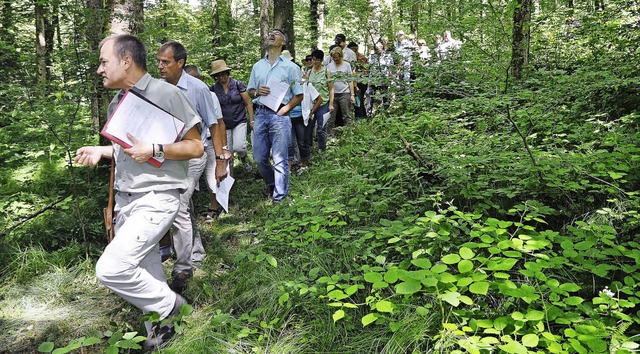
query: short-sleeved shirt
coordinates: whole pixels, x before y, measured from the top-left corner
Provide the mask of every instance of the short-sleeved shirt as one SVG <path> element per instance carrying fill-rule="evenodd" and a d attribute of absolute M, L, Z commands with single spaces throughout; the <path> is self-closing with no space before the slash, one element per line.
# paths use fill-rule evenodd
<path fill-rule="evenodd" d="M 120 145 L 114 144 L 114 152 L 116 160 L 115 179 L 115 189 L 121 192 L 136 193 L 154 191 L 160 191 L 176 189 L 187 189 L 187 180 L 188 160 L 174 160 L 166 159 L 160 167 L 156 167 L 147 162 L 139 163 L 124 153 Z M 202 121 L 192 107 L 184 93 L 175 86 L 157 79 L 152 78 L 150 74 L 146 73 L 131 89 L 139 93 L 144 97 L 185 123 L 184 128 L 176 140 L 181 140 L 188 131 Z M 122 89 L 113 99 L 107 109 L 108 116 L 110 116 L 125 93 Z"/>
<path fill-rule="evenodd" d="M 282 104 L 286 104 L 295 96 L 300 95 L 304 92 L 301 86 L 301 72 L 299 67 L 290 60 L 280 55 L 275 61 L 272 66 L 269 62 L 266 56 L 254 64 L 252 70 L 247 90 L 256 90 L 261 86 L 266 86 L 271 78 L 275 78 L 290 85 L 282 101 Z M 259 96 L 252 101 L 256 104 L 261 104 Z"/>
<path fill-rule="evenodd" d="M 322 98 L 322 103 L 323 105 L 329 102 L 329 93 L 327 76 L 326 71 L 327 70 L 324 65 L 317 74 L 314 67 L 310 71 L 308 82 L 310 82 L 318 92 Z"/>
<path fill-rule="evenodd" d="M 179 80 L 176 86 L 185 94 L 195 110 L 201 118 L 205 128 L 210 128 L 212 125 L 217 124 L 217 120 L 222 117 L 219 107 L 216 106 L 208 87 L 204 82 L 194 77 L 183 71 Z M 201 135 L 203 142 L 207 136 L 208 129 L 202 129 Z"/>
<path fill-rule="evenodd" d="M 245 85 L 240 81 L 233 78 L 229 78 L 226 94 L 223 85 L 217 82 L 211 87 L 211 91 L 213 91 L 219 100 L 226 129 L 232 129 L 241 123 L 246 122 L 246 107 L 241 94 L 247 90 Z"/>
<path fill-rule="evenodd" d="M 344 47 L 343 49 L 342 47 L 343 55 L 343 60 L 346 61 L 350 63 L 354 63 L 357 61 L 357 57 L 355 52 L 349 48 L 348 47 Z"/>
<path fill-rule="evenodd" d="M 348 62 L 343 60 L 342 64 L 337 67 L 334 61 L 327 66 L 327 70 L 332 74 L 332 79 L 334 79 L 334 93 L 338 94 L 341 93 L 350 93 L 349 82 L 351 82 L 353 78 L 347 79 L 346 78 L 352 76 L 352 71 L 351 66 Z M 344 77 L 346 79 L 340 79 Z"/>

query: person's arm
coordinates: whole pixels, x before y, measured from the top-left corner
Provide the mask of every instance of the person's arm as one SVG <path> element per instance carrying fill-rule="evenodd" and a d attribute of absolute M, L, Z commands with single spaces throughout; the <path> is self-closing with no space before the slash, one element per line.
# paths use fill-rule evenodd
<path fill-rule="evenodd" d="M 254 120 L 254 116 L 253 105 L 250 98 L 248 93 L 246 91 L 241 93 L 241 96 L 246 107 L 248 116 L 249 124 L 250 129 L 253 129 Z"/>
<path fill-rule="evenodd" d="M 211 125 L 210 130 L 214 151 L 218 163 L 216 163 L 216 178 L 219 182 L 223 180 L 227 177 L 227 162 L 231 159 L 231 155 L 229 151 L 222 148 L 226 146 L 226 128 L 224 122 L 222 118 L 217 120 L 217 124 Z M 224 159 L 219 159 L 220 156 L 224 156 Z"/>
<path fill-rule="evenodd" d="M 323 100 L 321 96 L 319 94 L 310 112 L 311 114 L 311 118 L 312 118 L 322 104 Z"/>
<path fill-rule="evenodd" d="M 97 165 L 101 158 L 107 158 L 111 159 L 113 152 L 113 148 L 112 144 L 107 146 L 86 146 L 78 149 L 76 153 L 75 162 L 85 166 L 89 166 L 92 167 Z"/>
<path fill-rule="evenodd" d="M 283 116 L 287 114 L 296 106 L 301 102 L 303 98 L 303 94 L 299 94 L 295 96 L 288 102 L 288 103 L 280 108 L 276 114 Z"/>
<path fill-rule="evenodd" d="M 329 82 L 328 84 L 329 90 L 329 108 L 330 112 L 333 112 L 334 110 L 334 98 L 335 94 L 334 90 L 334 86 L 333 82 Z M 331 76 L 329 72 L 327 70 L 327 77 L 330 78 Z"/>
<path fill-rule="evenodd" d="M 164 158 L 171 160 L 187 160 L 200 157 L 204 154 L 204 149 L 198 129 L 195 126 L 190 128 L 180 141 L 169 144 L 163 144 Z M 123 152 L 131 157 L 135 161 L 139 163 L 145 162 L 153 156 L 154 152 L 159 151 L 159 144 L 137 140 L 133 135 L 127 132 L 127 136 L 133 143 L 132 147 L 123 150 Z"/>

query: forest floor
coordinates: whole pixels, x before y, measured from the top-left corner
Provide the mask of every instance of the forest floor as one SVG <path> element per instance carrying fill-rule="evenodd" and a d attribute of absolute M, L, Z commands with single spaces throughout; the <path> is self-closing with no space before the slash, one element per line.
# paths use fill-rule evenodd
<path fill-rule="evenodd" d="M 8 283 L 0 286 L 0 353 L 37 353 L 39 344 L 48 341 L 55 342 L 57 347 L 64 346 L 68 341 L 85 336 L 99 336 L 115 325 L 121 330 L 142 332 L 140 312 L 98 282 L 94 273 L 95 260 L 86 260 L 69 269 L 58 269 L 20 283 Z M 227 265 L 237 252 L 253 240 L 251 218 L 259 208 L 269 207 L 269 201 L 262 193 L 264 184 L 255 174 L 247 175 L 239 167 L 231 196 L 229 213 L 212 222 L 206 223 L 201 216 L 198 223 L 208 255 L 201 268 L 195 272 L 191 287 L 186 291 L 186 296 L 194 307 L 193 318 L 198 318 L 198 309 L 207 307 L 215 289 L 227 288 L 232 285 L 208 282 L 210 278 L 223 279 L 217 276 L 231 269 Z M 200 210 L 206 210 L 208 193 L 196 192 L 196 202 Z M 165 274 L 170 276 L 173 263 L 171 259 L 164 262 Z M 86 348 L 84 352 L 103 352 L 99 346 Z"/>

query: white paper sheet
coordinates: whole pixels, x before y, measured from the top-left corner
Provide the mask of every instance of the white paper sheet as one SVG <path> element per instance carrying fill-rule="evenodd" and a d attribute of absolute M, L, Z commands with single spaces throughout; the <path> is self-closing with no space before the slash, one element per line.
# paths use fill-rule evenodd
<path fill-rule="evenodd" d="M 325 127 L 331 115 L 331 112 L 328 112 L 323 115 L 323 122 L 322 127 Z"/>
<path fill-rule="evenodd" d="M 270 90 L 270 94 L 266 96 L 259 96 L 259 103 L 265 105 L 270 108 L 275 112 L 278 112 L 280 105 L 282 102 L 284 97 L 289 89 L 289 85 L 285 82 L 278 80 L 277 78 L 271 77 L 267 83 Z"/>
<path fill-rule="evenodd" d="M 227 168 L 227 177 L 219 183 L 216 193 L 216 199 L 219 205 L 228 213 L 228 207 L 229 197 L 230 191 L 234 183 L 235 179 L 230 176 L 230 170 L 228 165 Z"/>
<path fill-rule="evenodd" d="M 177 138 L 184 128 L 185 124 L 183 122 L 149 101 L 141 97 L 140 94 L 130 90 L 122 98 L 100 134 L 126 148 L 131 147 L 133 143 L 127 136 L 128 132 L 138 140 L 146 142 L 160 144 L 169 144 L 175 142 Z M 162 161 L 152 158 L 148 161 L 156 166 L 161 166 Z"/>

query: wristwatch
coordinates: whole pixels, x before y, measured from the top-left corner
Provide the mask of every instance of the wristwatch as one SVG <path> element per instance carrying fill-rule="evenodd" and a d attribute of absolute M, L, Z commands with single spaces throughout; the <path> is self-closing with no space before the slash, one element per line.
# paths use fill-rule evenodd
<path fill-rule="evenodd" d="M 229 151 L 228 145 L 224 145 L 226 146 L 222 146 L 222 149 L 228 151 Z"/>
<path fill-rule="evenodd" d="M 226 155 L 224 154 L 220 154 L 222 155 L 218 155 L 217 154 L 216 159 L 221 160 L 227 160 Z"/>
<path fill-rule="evenodd" d="M 157 150 L 154 154 L 154 158 L 159 159 L 163 159 L 165 154 L 164 155 L 163 145 L 161 144 L 157 144 L 158 146 L 158 152 Z"/>

